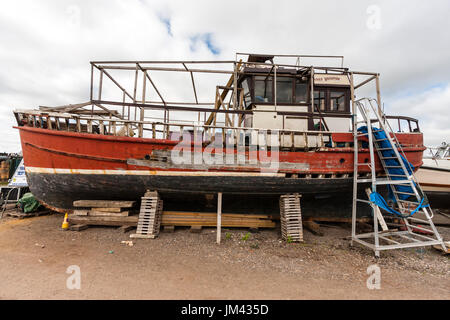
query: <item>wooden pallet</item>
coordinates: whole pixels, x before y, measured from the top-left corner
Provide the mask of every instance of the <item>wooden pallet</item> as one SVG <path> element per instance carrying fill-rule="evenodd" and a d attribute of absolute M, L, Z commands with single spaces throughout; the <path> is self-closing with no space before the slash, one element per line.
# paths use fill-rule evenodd
<path fill-rule="evenodd" d="M 137 227 L 136 233 L 129 236 L 135 238 L 154 238 L 158 236 L 160 229 L 162 212 L 163 202 L 159 197 L 158 192 L 147 192 L 141 199 L 141 204 L 138 222 Z"/>
<path fill-rule="evenodd" d="M 283 240 L 290 242 L 303 242 L 303 233 L 301 212 L 300 201 L 301 195 L 294 193 L 280 196 L 280 212 L 281 232 Z"/>
<path fill-rule="evenodd" d="M 50 210 L 43 210 L 45 211 L 40 211 L 29 213 L 25 213 L 18 211 L 5 211 L 4 215 L 7 216 L 9 216 L 21 219 L 27 218 L 40 216 L 45 215 L 52 214 L 52 211 Z"/>

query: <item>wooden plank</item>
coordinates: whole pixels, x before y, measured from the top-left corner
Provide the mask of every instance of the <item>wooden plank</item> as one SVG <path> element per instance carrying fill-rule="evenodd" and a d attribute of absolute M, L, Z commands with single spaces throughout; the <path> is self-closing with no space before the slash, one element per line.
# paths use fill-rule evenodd
<path fill-rule="evenodd" d="M 126 226 L 130 225 L 131 226 L 137 226 L 138 216 L 118 217 L 99 217 L 79 216 L 75 216 L 69 215 L 68 219 L 69 223 L 80 224 L 94 225 L 117 226 L 122 226 L 122 225 Z"/>
<path fill-rule="evenodd" d="M 110 226 L 137 226 L 138 219 L 137 215 L 125 217 L 85 216 L 79 216 L 69 215 L 69 222 L 76 224 L 101 225 Z M 236 227 L 273 228 L 277 225 L 271 220 L 232 221 L 226 219 L 222 219 L 222 227 Z M 170 219 L 165 219 L 164 214 L 160 225 L 184 226 L 201 225 L 199 226 L 217 227 L 217 222 L 215 219 L 206 221 L 202 220 L 192 221 L 194 220 Z"/>
<path fill-rule="evenodd" d="M 192 227 L 191 225 L 190 232 L 193 233 L 201 233 L 202 229 L 202 226 L 197 225 L 193 225 Z"/>
<path fill-rule="evenodd" d="M 187 211 L 189 212 L 181 211 L 163 211 L 163 216 L 166 215 L 170 215 L 191 216 L 211 216 L 215 218 L 218 214 L 214 212 L 193 212 Z M 273 219 L 274 217 L 273 215 L 251 214 L 229 213 L 222 213 L 222 217 L 241 217 L 248 218 L 246 217 L 252 218 Z"/>
<path fill-rule="evenodd" d="M 116 217 L 120 217 L 129 216 L 129 211 L 115 212 L 107 212 L 94 210 L 90 210 L 89 212 L 88 210 L 88 216 L 94 216 L 94 217 L 98 216 L 102 216 L 109 217 L 107 216 Z"/>
<path fill-rule="evenodd" d="M 78 210 L 74 210 L 72 215 L 81 216 L 87 216 L 89 211 L 90 210 L 80 210 L 76 209 Z"/>
<path fill-rule="evenodd" d="M 171 225 L 166 225 L 165 227 L 164 225 L 163 232 L 169 233 L 173 233 L 175 230 L 175 226 Z"/>
<path fill-rule="evenodd" d="M 224 101 L 229 91 L 229 89 L 225 89 L 222 92 L 221 96 L 220 94 L 220 100 L 216 101 L 214 109 L 217 110 L 219 110 L 222 105 L 222 101 Z M 215 118 L 216 116 L 215 115 L 216 113 L 212 112 L 214 113 L 211 113 L 207 120 L 206 119 L 205 125 L 210 125 Z M 227 83 L 225 87 L 230 87 L 233 85 L 234 79 L 234 73 L 233 73 Z M 239 70 L 242 64 L 242 60 L 240 60 L 237 65 L 237 70 Z"/>
<path fill-rule="evenodd" d="M 136 227 L 132 226 L 122 226 L 118 228 L 118 231 L 122 233 L 126 233 L 134 229 Z"/>
<path fill-rule="evenodd" d="M 101 200 L 78 200 L 73 202 L 73 206 L 76 207 L 97 208 L 130 208 L 134 206 L 136 202 L 134 201 L 121 201 Z"/>
<path fill-rule="evenodd" d="M 85 224 L 75 224 L 77 225 L 73 225 L 69 227 L 69 230 L 74 231 L 81 231 L 87 229 L 88 229 L 89 226 Z"/>
<path fill-rule="evenodd" d="M 113 212 L 117 213 L 122 211 L 122 208 L 95 208 L 95 211 L 108 212 Z"/>
<path fill-rule="evenodd" d="M 131 238 L 150 239 L 153 239 L 157 237 L 157 235 L 153 235 L 139 234 L 135 233 L 137 234 L 131 234 L 130 237 Z"/>
<path fill-rule="evenodd" d="M 222 227 L 233 227 L 252 228 L 250 227 L 257 228 L 273 228 L 277 225 L 274 222 L 270 223 L 260 223 L 256 222 L 252 223 L 235 223 L 224 221 L 222 221 Z M 186 222 L 180 221 L 168 221 L 162 220 L 161 225 L 187 226 L 198 225 L 206 227 L 216 227 L 218 222 L 214 221 L 215 222 L 197 221 Z"/>
<path fill-rule="evenodd" d="M 275 226 L 275 222 L 271 221 L 255 221 L 257 220 L 249 221 L 240 221 L 226 220 L 222 219 L 222 224 L 225 225 L 237 225 L 245 227 L 248 227 L 256 225 L 271 227 Z M 188 226 L 192 223 L 195 223 L 209 225 L 216 225 L 216 221 L 214 220 L 208 220 L 186 219 L 164 219 L 163 217 L 162 222 L 166 225 L 170 225 L 170 223 L 173 223 L 179 225 L 183 225 L 183 224 Z"/>
<path fill-rule="evenodd" d="M 320 229 L 320 225 L 316 223 L 313 221 L 309 220 L 305 220 L 304 222 L 303 220 L 303 226 L 311 232 L 316 235 L 323 236 L 324 234 Z"/>
<path fill-rule="evenodd" d="M 375 206 L 374 205 L 377 217 L 377 218 L 381 226 L 383 231 L 387 231 L 388 229 L 388 228 L 381 212 L 378 206 Z M 368 197 L 370 200 L 370 195 L 371 191 L 369 188 L 365 188 L 367 189 L 365 190 Z"/>

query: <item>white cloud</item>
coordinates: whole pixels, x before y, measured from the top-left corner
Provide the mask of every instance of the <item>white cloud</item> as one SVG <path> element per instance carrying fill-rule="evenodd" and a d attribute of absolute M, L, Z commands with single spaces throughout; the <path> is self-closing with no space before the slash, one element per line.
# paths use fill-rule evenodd
<path fill-rule="evenodd" d="M 419 117 L 427 141 L 439 143 L 439 130 L 446 130 L 441 119 L 447 108 L 434 101 L 436 110 L 430 115 L 412 109 L 410 103 L 418 104 L 420 98 L 447 100 L 444 91 L 425 90 L 439 83 L 448 88 L 448 72 L 450 68 L 450 43 L 442 33 L 450 28 L 450 20 L 447 16 L 450 6 L 448 1 L 434 0 L 432 4 L 418 0 L 405 2 L 395 1 L 230 1 L 226 2 L 214 1 L 111 0 L 89 1 L 66 0 L 42 1 L 2 0 L 0 19 L 0 151 L 17 151 L 19 147 L 18 132 L 10 128 L 14 123 L 12 109 L 82 102 L 89 98 L 90 60 L 233 59 L 235 52 L 322 54 L 346 55 L 345 64 L 353 69 L 381 72 L 383 98 L 388 111 Z M 381 29 L 371 30 L 367 26 L 369 4 L 380 7 Z M 219 52 L 216 56 L 208 48 L 205 34 L 210 34 L 210 42 Z M 170 91 L 170 83 L 161 78 L 165 92 Z M 195 44 L 195 50 L 191 50 L 195 36 L 198 40 Z M 211 100 L 215 93 L 211 88 Z"/>
<path fill-rule="evenodd" d="M 386 105 L 392 113 L 397 115 L 406 114 L 411 117 L 416 118 L 421 120 L 419 124 L 421 131 L 424 132 L 424 142 L 426 146 L 439 146 L 443 141 L 450 142 L 450 127 L 449 123 L 450 115 L 450 83 L 445 86 L 432 88 L 421 93 L 414 94 L 400 98 L 396 98 L 391 101 L 386 101 Z"/>

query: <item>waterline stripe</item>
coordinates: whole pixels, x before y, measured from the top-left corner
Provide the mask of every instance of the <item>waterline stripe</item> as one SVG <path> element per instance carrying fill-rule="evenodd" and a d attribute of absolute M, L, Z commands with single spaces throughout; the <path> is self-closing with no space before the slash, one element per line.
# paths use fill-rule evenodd
<path fill-rule="evenodd" d="M 236 176 L 243 177 L 250 176 L 273 177 L 283 177 L 286 175 L 282 173 L 262 172 L 228 172 L 222 171 L 218 172 L 196 171 L 167 171 L 145 170 L 113 170 L 91 169 L 74 169 L 52 168 L 29 167 L 25 167 L 25 171 L 28 173 L 62 174 L 88 174 L 93 175 L 97 174 L 102 175 L 133 175 L 140 176 L 138 175 L 147 176 L 153 175 L 160 176 Z"/>

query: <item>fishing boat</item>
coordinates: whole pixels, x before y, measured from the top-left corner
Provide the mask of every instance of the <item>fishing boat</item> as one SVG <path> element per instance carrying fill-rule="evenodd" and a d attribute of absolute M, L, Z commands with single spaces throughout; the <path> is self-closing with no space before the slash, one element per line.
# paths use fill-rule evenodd
<path fill-rule="evenodd" d="M 416 174 L 416 176 L 424 192 L 425 192 L 433 207 L 443 209 L 450 209 L 450 145 L 444 142 L 437 148 L 428 148 L 431 153 L 431 157 L 424 157 L 423 161 L 423 165 Z"/>
<path fill-rule="evenodd" d="M 353 71 L 343 65 L 343 56 L 279 55 L 237 53 L 234 60 L 214 61 L 91 61 L 90 97 L 88 102 L 57 107 L 40 106 L 37 110 L 14 110 L 20 137 L 28 182 L 33 195 L 47 206 L 60 211 L 72 210 L 72 201 L 82 199 L 139 199 L 147 189 L 156 190 L 164 196 L 192 199 L 221 192 L 232 197 L 250 196 L 262 203 L 265 199 L 295 192 L 303 195 L 306 215 L 320 216 L 335 215 L 350 216 L 351 194 L 354 170 L 354 148 L 359 148 L 357 163 L 368 164 L 357 171 L 359 175 L 370 176 L 367 136 L 361 136 L 355 147 L 352 130 L 354 110 L 361 88 L 372 88 L 378 106 L 382 106 L 378 73 Z M 424 146 L 417 119 L 403 116 L 386 115 L 377 107 L 384 120 L 399 125 L 395 135 L 408 161 L 417 169 L 422 165 Z M 331 210 L 345 199 L 349 199 L 344 210 Z M 377 172 L 384 172 L 378 158 L 375 163 Z M 320 201 L 325 206 L 318 210 Z"/>

